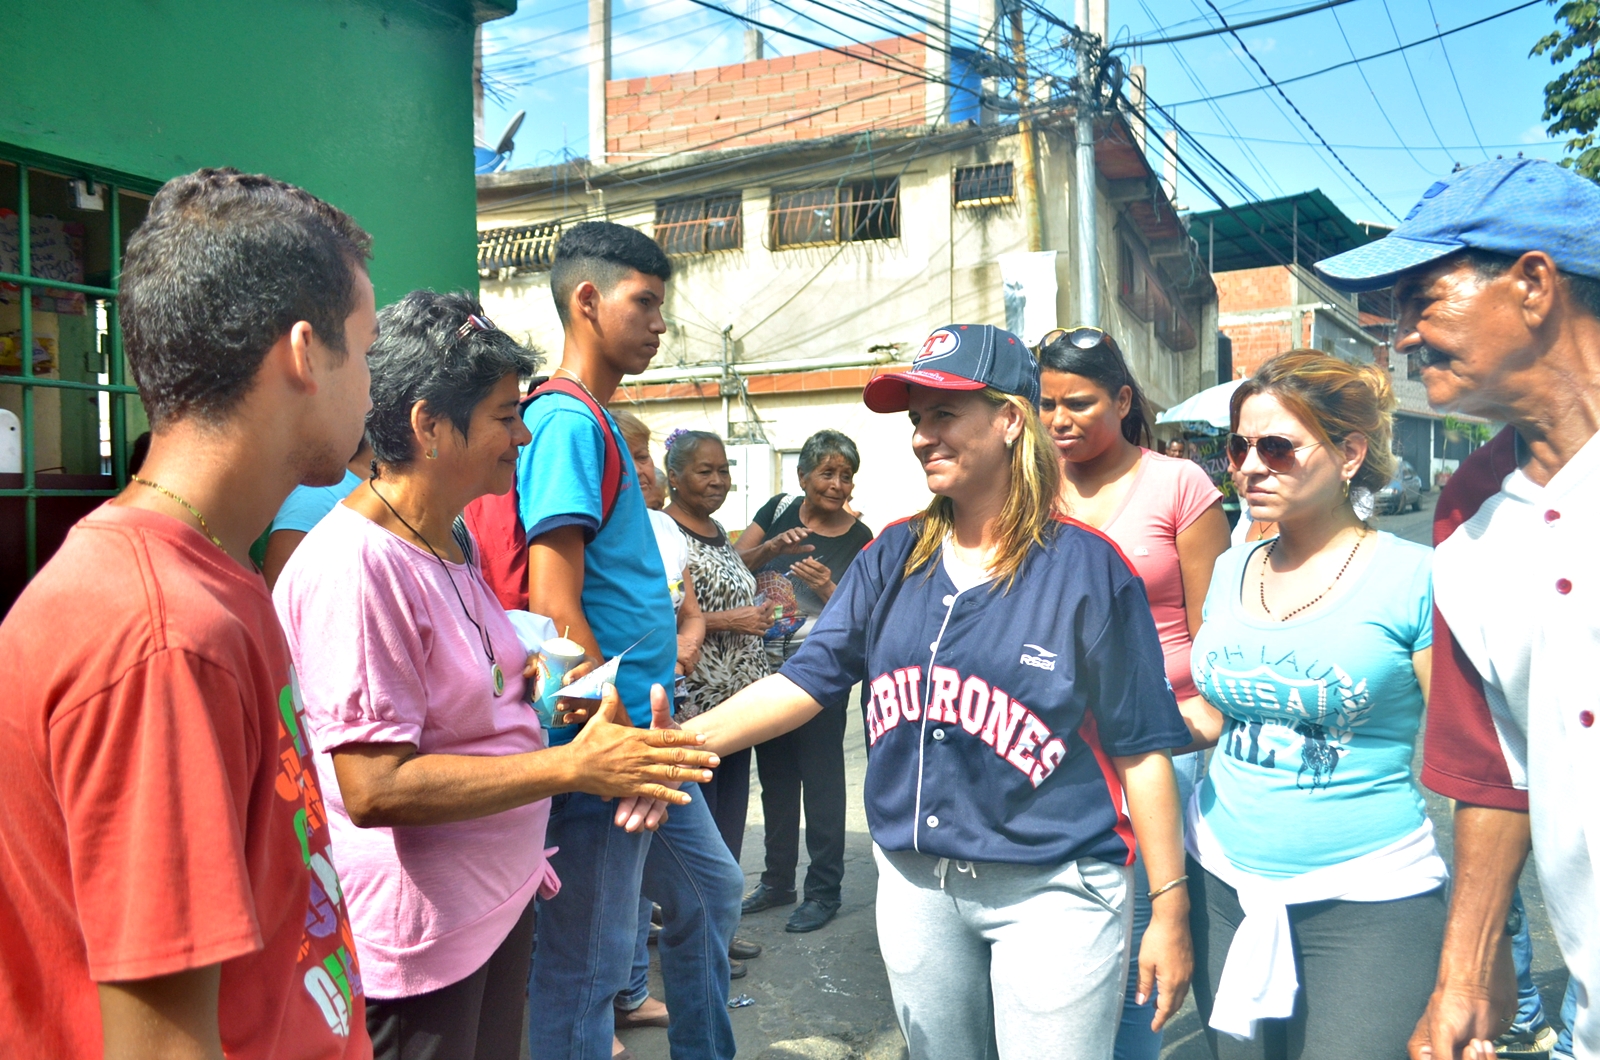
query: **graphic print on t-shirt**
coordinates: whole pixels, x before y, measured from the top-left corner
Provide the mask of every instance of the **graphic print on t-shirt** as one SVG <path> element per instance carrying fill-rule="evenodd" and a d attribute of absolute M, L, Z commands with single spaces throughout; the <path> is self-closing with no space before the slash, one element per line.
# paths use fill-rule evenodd
<path fill-rule="evenodd" d="M 304 933 L 298 950 L 296 969 L 308 994 L 316 1003 L 332 1032 L 349 1037 L 355 1008 L 354 998 L 363 996 L 355 946 L 332 858 L 326 814 L 305 736 L 304 709 L 297 676 L 291 666 L 288 683 L 279 694 L 279 748 L 280 770 L 276 784 L 277 795 L 288 802 L 301 804 L 293 819 L 300 855 L 311 878 Z"/>
<path fill-rule="evenodd" d="M 1355 678 L 1338 665 L 1318 658 L 1302 661 L 1294 649 L 1272 659 L 1262 645 L 1255 660 L 1249 660 L 1242 645 L 1227 646 L 1207 652 L 1195 667 L 1201 692 L 1226 715 L 1227 725 L 1218 746 L 1222 754 L 1262 768 L 1295 770 L 1297 788 L 1318 789 L 1327 787 L 1356 730 L 1364 724 L 1372 708 L 1366 677 Z"/>

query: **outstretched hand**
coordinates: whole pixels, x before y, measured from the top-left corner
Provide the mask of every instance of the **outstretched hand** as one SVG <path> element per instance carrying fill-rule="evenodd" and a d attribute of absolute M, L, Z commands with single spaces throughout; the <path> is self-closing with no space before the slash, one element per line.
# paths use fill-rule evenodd
<path fill-rule="evenodd" d="M 677 788 L 685 781 L 703 782 L 712 779 L 712 770 L 721 760 L 712 752 L 695 749 L 706 740 L 703 735 L 684 732 L 676 727 L 634 728 L 613 685 L 606 684 L 597 710 L 566 749 L 576 759 L 574 789 L 605 798 L 641 798 L 662 803 L 663 814 L 667 804 L 687 805 L 691 797 Z M 652 688 L 653 711 L 658 695 L 664 700 L 665 692 L 657 685 Z"/>
<path fill-rule="evenodd" d="M 666 820 L 669 803 L 659 798 L 632 797 L 619 800 L 614 819 L 615 824 L 631 834 L 643 829 L 654 831 Z M 663 687 L 656 683 L 651 690 L 652 722 L 650 731 L 678 731 L 681 735 L 681 728 L 671 714 L 671 703 Z M 674 792 L 682 797 L 679 805 L 690 801 L 687 793 Z"/>
<path fill-rule="evenodd" d="M 812 553 L 816 547 L 802 542 L 812 533 L 804 527 L 796 527 L 773 536 L 765 543 L 772 549 L 773 555 L 784 555 Z"/>

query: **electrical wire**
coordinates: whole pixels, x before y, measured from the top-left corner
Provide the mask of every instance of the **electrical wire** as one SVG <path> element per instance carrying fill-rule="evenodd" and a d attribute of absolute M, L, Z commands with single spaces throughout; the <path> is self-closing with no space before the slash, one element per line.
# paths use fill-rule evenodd
<path fill-rule="evenodd" d="M 1426 103 L 1422 95 L 1407 53 L 1401 50 L 1401 57 L 1425 119 L 1439 146 L 1443 147 L 1443 140 L 1439 133 Z M 1388 0 L 1381 0 L 1384 10 L 1397 44 L 1402 43 Z"/>
<path fill-rule="evenodd" d="M 1485 160 L 1489 157 L 1476 128 L 1472 117 L 1471 108 L 1467 105 L 1446 44 L 1441 39 L 1441 49 L 1470 130 L 1476 143 Z M 1436 13 L 1433 6 L 1433 0 L 1427 0 L 1430 15 L 1437 30 L 1441 28 L 1438 22 Z"/>
<path fill-rule="evenodd" d="M 1432 172 L 1413 152 L 1391 118 L 1367 76 L 1363 67 L 1358 64 L 1356 69 L 1373 100 L 1380 114 L 1402 148 L 1416 165 L 1425 172 Z M 1336 10 L 1330 12 L 1350 54 L 1354 58 L 1356 53 Z M 1444 149 L 1441 141 L 1440 148 Z"/>
<path fill-rule="evenodd" d="M 1288 96 L 1279 84 L 1273 79 L 1236 31 L 1231 35 L 1260 72 L 1276 90 L 1278 94 L 1329 153 L 1360 187 L 1367 192 L 1373 201 L 1398 222 L 1400 218 L 1362 181 Z M 1226 19 L 1211 0 L 1203 0 L 1226 28 Z"/>
<path fill-rule="evenodd" d="M 1219 35 L 1226 33 L 1287 20 L 1344 5 L 1354 0 L 1326 0 L 1324 2 L 1282 13 L 1236 24 L 1230 27 L 1224 18 L 1224 29 L 1211 28 L 1203 31 L 1158 38 L 1137 39 L 1114 46 L 1115 50 L 1169 44 Z M 1217 14 L 1219 20 L 1223 18 L 1219 10 Z"/>
<path fill-rule="evenodd" d="M 1522 3 L 1462 25 L 1392 48 L 1335 64 L 1304 74 L 1282 79 L 1277 85 L 1288 85 L 1323 75 L 1344 68 L 1391 55 L 1473 28 L 1545 2 L 1545 0 L 1526 0 Z M 1216 94 L 1206 98 L 1212 100 L 1221 100 L 1263 91 L 1267 86 L 1258 85 L 1253 87 Z M 1205 99 L 1192 99 L 1169 104 L 1174 107 L 1189 105 Z"/>

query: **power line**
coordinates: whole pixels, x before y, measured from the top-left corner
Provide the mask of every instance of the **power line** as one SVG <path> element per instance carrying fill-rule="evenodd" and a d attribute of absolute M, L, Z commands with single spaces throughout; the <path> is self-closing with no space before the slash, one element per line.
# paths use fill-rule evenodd
<path fill-rule="evenodd" d="M 1444 152 L 1469 151 L 1480 147 L 1485 149 L 1525 151 L 1547 147 L 1558 148 L 1562 146 L 1557 140 L 1544 142 L 1477 145 L 1447 145 L 1443 147 L 1419 146 L 1412 148 L 1396 145 L 1382 145 L 1337 143 L 1332 146 L 1341 150 L 1382 151 L 1403 151 Z M 1196 131 L 1189 134 L 1194 136 L 1233 140 L 1237 139 L 1252 143 L 1299 147 L 1312 145 L 1303 140 L 1287 140 L 1245 136 L 1237 136 L 1227 132 L 1212 132 Z"/>
<path fill-rule="evenodd" d="M 1427 124 L 1435 137 L 1436 143 L 1443 147 L 1443 140 L 1436 127 L 1426 103 L 1422 95 L 1407 53 L 1403 51 L 1400 54 Z M 1402 43 L 1388 0 L 1382 0 L 1384 10 L 1397 44 Z"/>
<path fill-rule="evenodd" d="M 1451 76 L 1455 89 L 1474 139 L 1485 160 L 1488 160 L 1488 154 L 1482 143 L 1472 118 L 1471 109 L 1466 102 L 1447 47 L 1441 40 L 1441 49 Z M 1433 6 L 1433 0 L 1428 0 L 1428 4 L 1430 16 L 1433 20 L 1436 30 L 1440 28 Z"/>
<path fill-rule="evenodd" d="M 1395 136 L 1397 141 L 1416 165 L 1425 172 L 1430 171 L 1412 151 L 1388 114 L 1380 98 L 1371 84 L 1362 66 L 1355 67 L 1383 119 Z M 1356 53 L 1336 11 L 1330 12 L 1353 59 Z M 1442 140 L 1439 146 L 1443 149 Z"/>
<path fill-rule="evenodd" d="M 1525 0 L 1523 2 L 1501 11 L 1439 33 L 1389 49 L 1335 64 L 1304 74 L 1282 79 L 1277 85 L 1287 85 L 1326 74 L 1336 70 L 1384 57 L 1478 26 L 1528 8 L 1542 4 L 1545 0 Z M 1208 100 L 1220 100 L 1262 91 L 1268 86 L 1257 85 L 1251 87 L 1192 100 L 1181 101 L 1170 106 L 1183 106 Z"/>
<path fill-rule="evenodd" d="M 1282 21 L 1341 6 L 1354 0 L 1327 0 L 1323 2 L 1283 13 L 1236 24 L 1230 27 L 1219 11 L 1216 16 L 1224 21 L 1224 29 L 1212 28 L 1191 33 L 1165 37 L 1134 40 L 1112 46 L 1109 50 L 1117 50 L 1175 43 L 1207 37 Z"/>
<path fill-rule="evenodd" d="M 1259 71 L 1276 90 L 1278 94 L 1337 162 L 1376 203 L 1398 222 L 1399 218 L 1354 172 L 1328 143 L 1322 135 L 1265 69 L 1237 32 L 1233 31 L 1232 36 Z M 1226 28 L 1227 22 L 1212 0 L 1204 1 Z"/>

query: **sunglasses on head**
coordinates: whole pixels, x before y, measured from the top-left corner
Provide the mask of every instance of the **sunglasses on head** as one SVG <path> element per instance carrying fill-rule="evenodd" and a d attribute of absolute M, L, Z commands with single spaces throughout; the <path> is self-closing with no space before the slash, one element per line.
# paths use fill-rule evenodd
<path fill-rule="evenodd" d="M 1252 439 L 1236 433 L 1231 433 L 1228 438 L 1227 450 L 1231 466 L 1236 470 L 1242 467 L 1251 449 L 1255 449 L 1263 464 L 1273 472 L 1286 472 L 1294 466 L 1296 453 L 1301 450 L 1315 448 L 1323 443 L 1316 442 L 1296 447 L 1289 438 L 1270 435 Z"/>
<path fill-rule="evenodd" d="M 498 330 L 495 324 L 487 318 L 476 314 L 469 314 L 463 324 L 457 329 L 456 336 L 459 339 L 465 338 L 474 331 L 490 332 Z"/>
<path fill-rule="evenodd" d="M 1084 325 L 1068 329 L 1056 328 L 1045 334 L 1038 343 L 1036 349 L 1042 349 L 1064 336 L 1068 343 L 1076 349 L 1085 350 L 1093 349 L 1107 340 L 1107 332 L 1097 327 Z"/>

